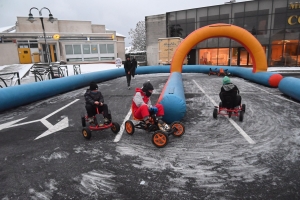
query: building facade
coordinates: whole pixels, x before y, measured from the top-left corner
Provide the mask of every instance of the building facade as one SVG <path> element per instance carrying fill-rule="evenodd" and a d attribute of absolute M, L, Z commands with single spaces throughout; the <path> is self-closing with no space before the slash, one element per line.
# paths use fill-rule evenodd
<path fill-rule="evenodd" d="M 264 49 L 269 66 L 300 66 L 300 47 L 299 43 L 300 31 L 300 3 L 290 0 L 253 0 L 255 1 L 237 2 L 233 1 L 220 5 L 169 12 L 165 14 L 145 17 L 146 25 L 147 58 L 148 65 L 157 65 L 158 61 L 157 57 L 158 53 L 158 38 L 167 37 L 178 37 L 185 38 L 193 31 L 208 25 L 218 23 L 223 23 L 232 24 L 243 28 L 247 30 L 258 39 Z M 235 41 L 228 38 L 211 38 L 195 45 L 188 55 L 188 64 L 195 64 L 245 66 L 252 66 L 252 61 L 246 49 L 240 44 Z"/>
<path fill-rule="evenodd" d="M 41 21 L 38 17 L 33 23 L 29 22 L 27 17 L 17 17 L 16 25 L 5 30 L 0 33 L 0 54 L 5 56 L 0 56 L 0 65 L 21 63 L 22 64 L 43 62 L 47 63 L 49 59 L 50 62 L 65 61 L 68 63 L 96 63 L 94 62 L 114 63 L 115 59 L 118 58 L 125 60 L 125 36 L 122 35 L 113 30 L 107 30 L 105 25 L 97 25 L 93 24 L 89 21 L 56 20 L 52 23 L 48 21 L 48 18 L 44 18 L 44 27 L 46 35 L 46 39 L 47 47 L 45 44 L 45 38 L 43 32 Z"/>

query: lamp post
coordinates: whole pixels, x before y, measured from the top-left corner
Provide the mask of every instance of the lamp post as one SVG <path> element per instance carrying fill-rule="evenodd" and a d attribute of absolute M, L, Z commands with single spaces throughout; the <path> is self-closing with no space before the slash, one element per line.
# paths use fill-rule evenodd
<path fill-rule="evenodd" d="M 52 13 L 51 15 L 51 11 L 48 8 L 44 7 L 39 10 L 38 8 L 34 7 L 33 7 L 29 10 L 29 14 L 28 21 L 30 21 L 32 24 L 35 20 L 36 21 L 33 16 L 31 12 L 32 9 L 35 9 L 39 11 L 39 14 L 42 26 L 43 32 L 45 43 L 46 53 L 49 66 L 50 64 L 50 58 L 49 49 L 47 44 L 45 31 L 43 18 L 42 15 L 42 11 L 43 9 L 47 9 L 49 12 L 49 17 L 48 22 L 49 20 L 52 24 L 53 23 L 55 19 L 54 20 Z"/>

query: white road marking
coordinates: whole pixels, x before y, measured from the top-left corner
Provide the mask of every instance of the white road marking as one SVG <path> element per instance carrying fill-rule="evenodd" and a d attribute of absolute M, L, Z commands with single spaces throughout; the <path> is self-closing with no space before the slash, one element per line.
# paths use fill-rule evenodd
<path fill-rule="evenodd" d="M 130 117 L 132 113 L 131 109 L 130 109 L 125 118 L 120 128 L 120 130 L 118 134 L 116 136 L 114 140 L 114 142 L 119 142 L 121 138 L 125 128 L 125 123 L 128 119 L 129 120 Z"/>
<path fill-rule="evenodd" d="M 11 125 L 12 125 L 26 118 L 27 117 L 23 118 L 9 122 L 5 123 L 0 125 L 0 130 L 5 129 L 9 127 L 11 127 Z"/>
<path fill-rule="evenodd" d="M 288 99 L 283 97 L 279 95 L 274 94 L 265 90 L 254 85 L 250 83 L 246 82 L 246 84 L 250 85 L 250 86 L 258 89 L 271 95 L 275 96 L 280 99 L 288 101 L 293 103 L 299 105 L 299 103 Z"/>
<path fill-rule="evenodd" d="M 237 123 L 230 118 L 226 116 L 225 116 L 229 121 L 238 131 L 250 144 L 255 144 L 255 143 L 247 134 Z M 203 93 L 204 93 L 207 98 L 212 102 L 214 106 L 218 106 L 218 104 L 209 96 L 208 96 L 201 86 L 200 87 L 194 79 L 193 81 L 196 85 L 201 91 Z"/>
<path fill-rule="evenodd" d="M 68 104 L 55 111 L 44 117 L 42 119 L 36 120 L 31 121 L 18 124 L 14 124 L 16 123 L 26 118 L 27 117 L 13 121 L 3 124 L 0 125 L 0 130 L 8 128 L 15 127 L 32 123 L 39 122 L 43 123 L 48 129 L 48 130 L 36 138 L 34 139 L 36 140 L 46 136 L 53 133 L 61 130 L 68 127 L 69 125 L 68 121 L 68 117 L 66 117 L 62 120 L 57 123 L 58 124 L 52 125 L 49 121 L 45 120 L 50 117 L 74 103 L 80 99 L 75 99 L 75 100 Z"/>
<path fill-rule="evenodd" d="M 63 129 L 68 127 L 69 125 L 68 121 L 68 117 L 65 117 L 64 119 L 60 121 L 56 124 L 54 126 L 49 123 L 52 126 L 47 128 L 49 129 L 43 133 L 36 138 L 34 139 L 36 140 L 49 135 L 55 132 L 57 132 Z"/>

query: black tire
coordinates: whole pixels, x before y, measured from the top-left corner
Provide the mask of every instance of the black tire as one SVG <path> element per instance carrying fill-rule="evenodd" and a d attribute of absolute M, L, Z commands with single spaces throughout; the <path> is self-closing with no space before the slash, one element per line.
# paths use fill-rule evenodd
<path fill-rule="evenodd" d="M 87 128 L 83 128 L 82 131 L 83 137 L 86 139 L 90 139 L 91 137 L 91 131 Z"/>
<path fill-rule="evenodd" d="M 217 119 L 218 111 L 217 107 L 216 109 L 215 107 L 213 113 L 213 118 Z"/>
<path fill-rule="evenodd" d="M 230 110 L 228 113 L 228 117 L 231 118 L 232 112 Z"/>
<path fill-rule="evenodd" d="M 82 116 L 81 119 L 82 127 L 86 127 L 86 123 L 85 116 Z"/>
<path fill-rule="evenodd" d="M 168 141 L 168 135 L 162 131 L 161 130 L 157 130 L 159 131 L 154 132 L 152 136 L 152 142 L 156 147 L 161 148 L 165 147 L 167 145 Z"/>
<path fill-rule="evenodd" d="M 116 134 L 120 131 L 120 125 L 118 123 L 114 122 L 112 122 L 112 124 L 111 131 Z"/>
<path fill-rule="evenodd" d="M 241 121 L 242 123 L 244 116 L 244 111 L 240 111 L 239 116 L 239 121 Z"/>
<path fill-rule="evenodd" d="M 246 105 L 244 104 L 242 104 L 242 111 L 244 111 L 245 113 Z"/>
<path fill-rule="evenodd" d="M 177 137 L 181 137 L 185 132 L 185 126 L 183 125 L 184 124 L 178 121 L 173 122 L 170 126 L 172 128 L 170 129 L 175 129 L 175 131 L 173 133 L 174 136 Z"/>
<path fill-rule="evenodd" d="M 127 133 L 127 134 L 132 135 L 135 131 L 135 127 L 132 121 L 128 120 L 125 122 L 125 129 Z"/>

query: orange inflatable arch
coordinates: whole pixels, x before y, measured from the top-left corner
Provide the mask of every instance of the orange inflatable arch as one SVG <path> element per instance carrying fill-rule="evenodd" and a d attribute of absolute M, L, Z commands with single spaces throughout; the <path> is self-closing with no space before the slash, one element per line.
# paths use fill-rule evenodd
<path fill-rule="evenodd" d="M 250 55 L 252 59 L 253 64 L 253 68 L 252 72 L 254 73 L 256 72 L 267 71 L 267 62 L 264 49 L 260 43 L 251 33 L 244 29 L 234 25 L 229 24 L 225 24 L 217 23 L 219 24 L 214 24 L 203 27 L 198 29 L 194 31 L 185 38 L 180 44 L 177 48 L 172 59 L 170 72 L 182 72 L 182 66 L 184 59 L 191 49 L 200 42 L 210 38 L 219 37 L 225 37 L 230 38 L 240 43 L 246 48 Z"/>

